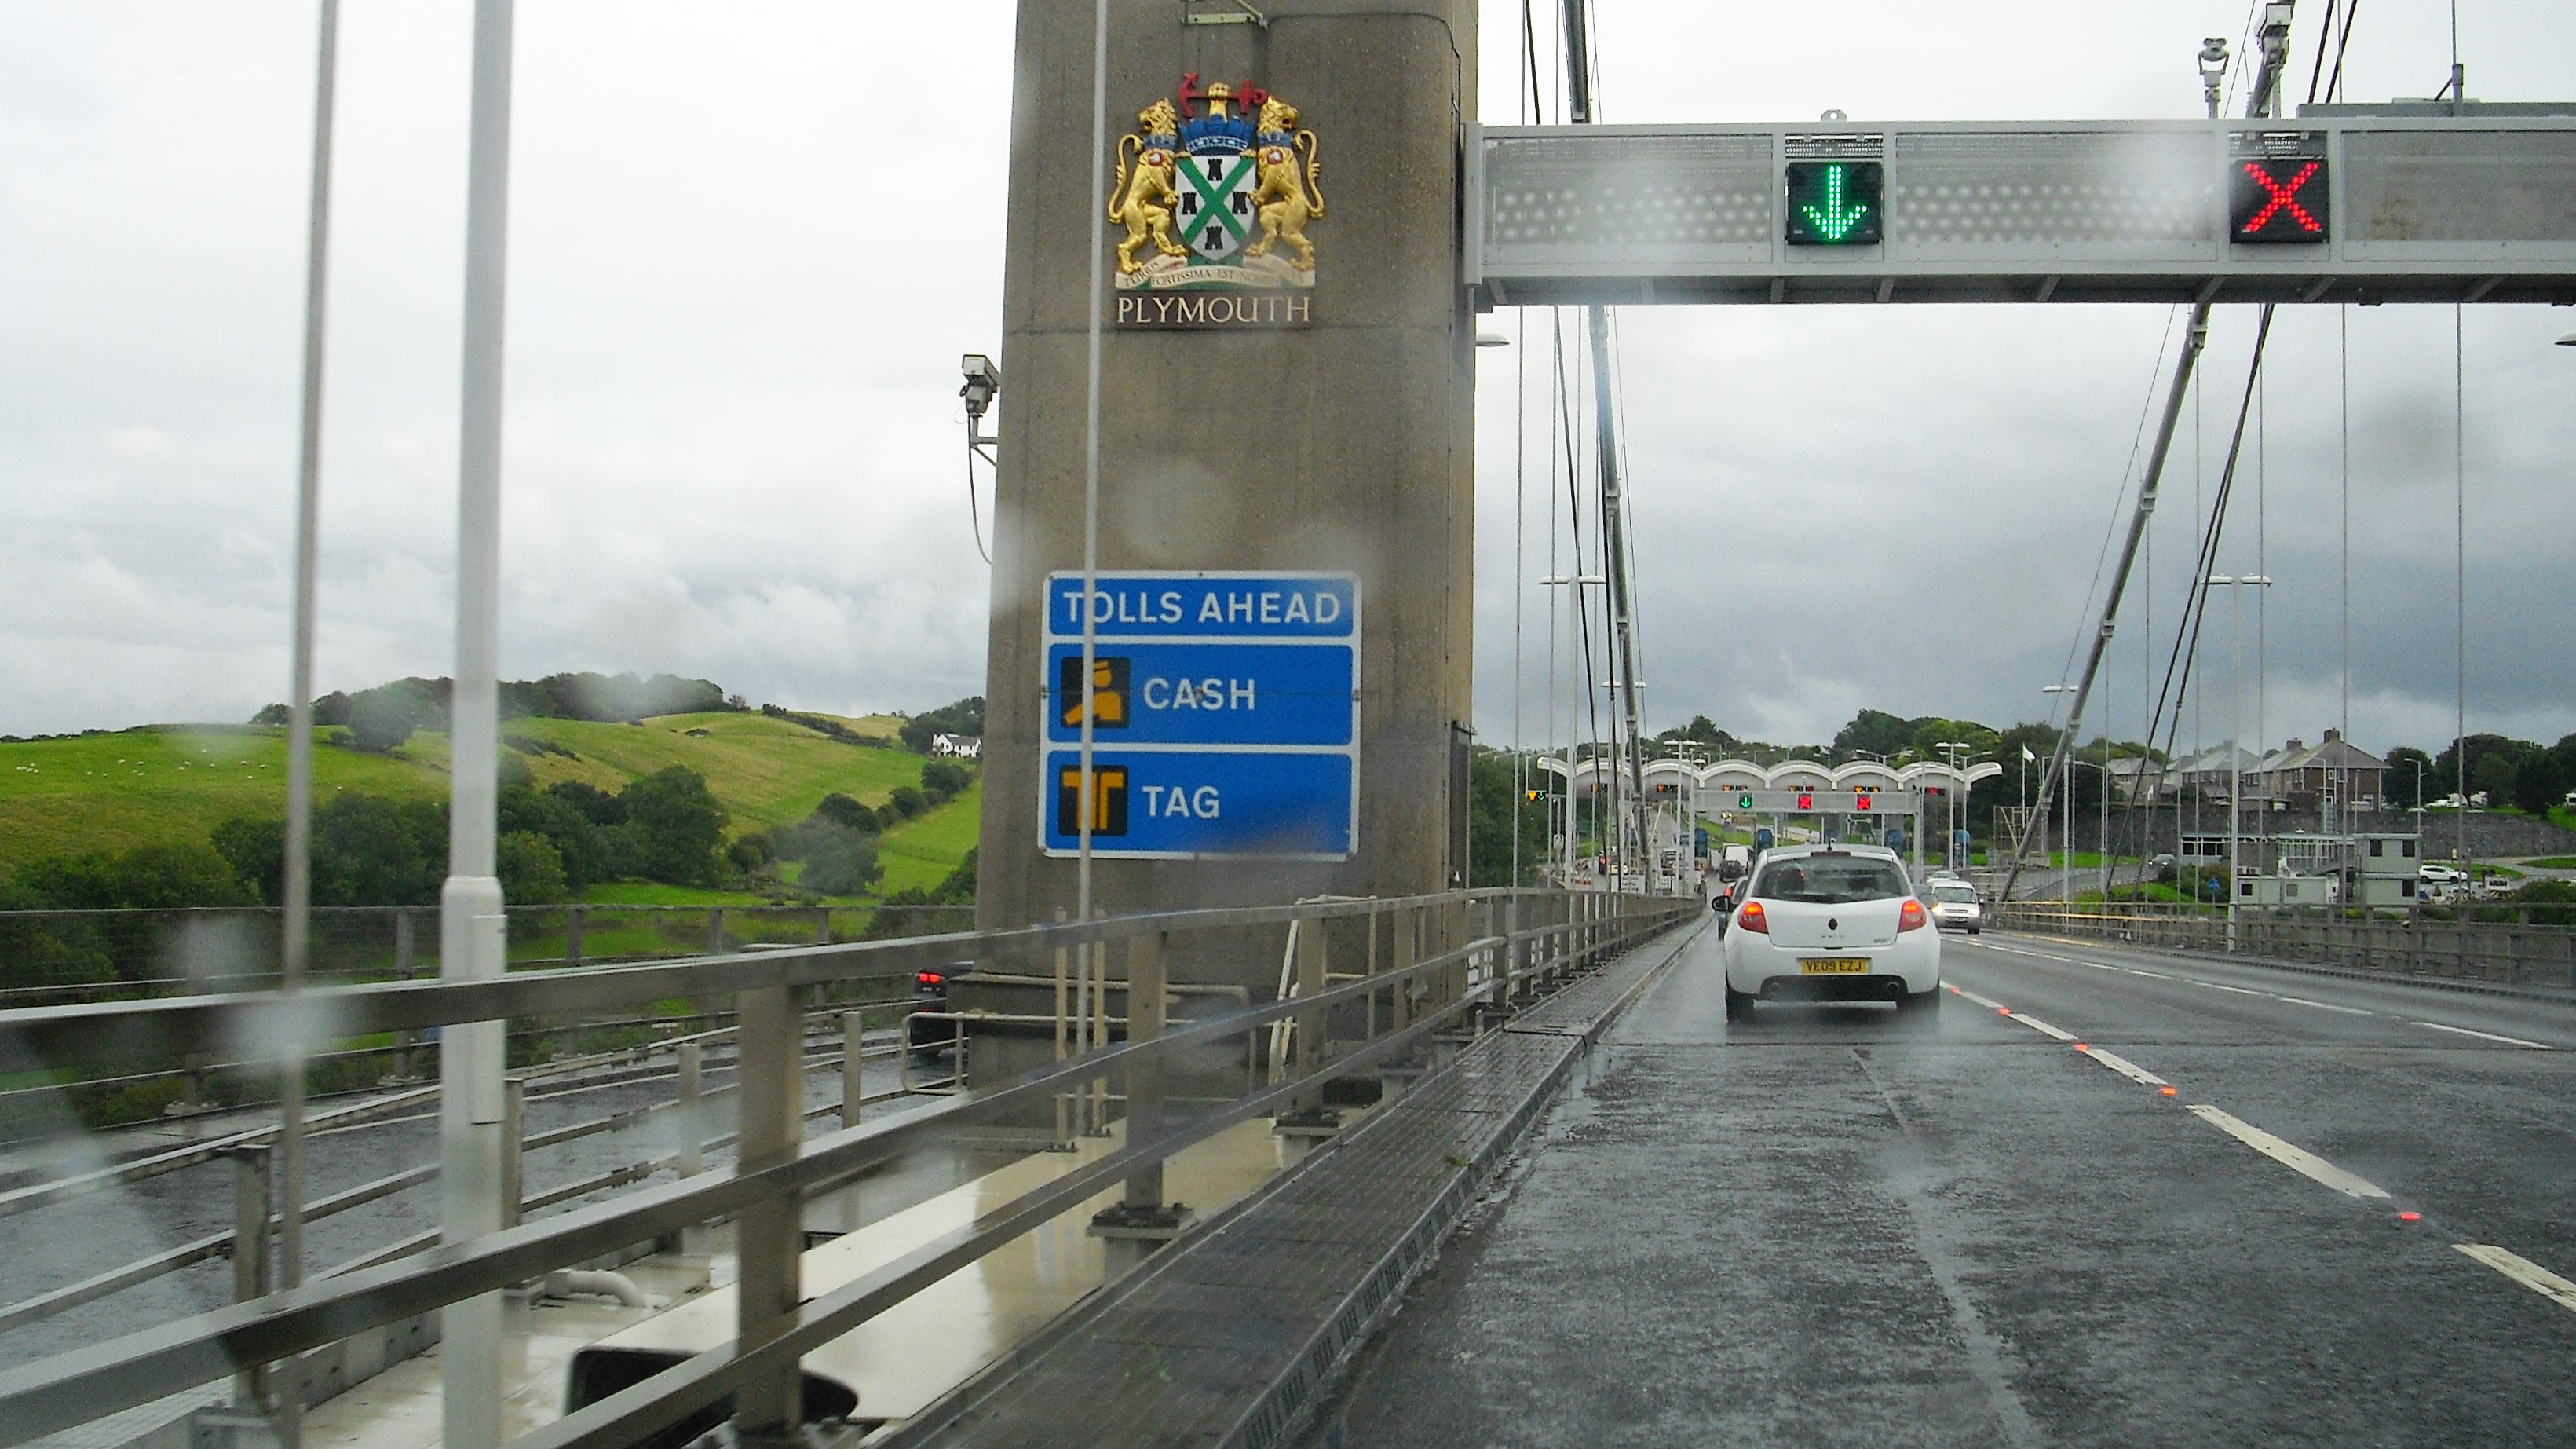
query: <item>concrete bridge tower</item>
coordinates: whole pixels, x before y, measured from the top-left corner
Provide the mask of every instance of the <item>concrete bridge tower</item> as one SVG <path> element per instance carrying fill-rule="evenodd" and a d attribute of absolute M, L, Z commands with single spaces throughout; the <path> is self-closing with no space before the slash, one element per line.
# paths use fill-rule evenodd
<path fill-rule="evenodd" d="M 1322 892 L 1387 895 L 1437 891 L 1453 882 L 1453 754 L 1470 711 L 1473 317 L 1459 267 L 1462 127 L 1474 117 L 1476 8 L 1472 0 L 1260 0 L 1258 22 L 1232 0 L 1111 0 L 1107 92 L 1109 150 L 1094 149 L 1094 7 L 1069 0 L 1021 0 L 1011 139 L 1000 452 L 978 917 L 985 928 L 1040 922 L 1076 901 L 1076 861 L 1044 848 L 1059 796 L 1045 731 L 1063 697 L 1047 654 L 1048 578 L 1083 567 L 1087 333 L 1093 233 L 1108 229 L 1100 432 L 1099 565 L 1105 571 L 1347 574 L 1358 594 L 1355 811 L 1338 850 L 1229 841 L 1214 855 L 1129 858 L 1095 834 L 1094 906 L 1109 912 L 1282 902 Z M 1128 177 L 1111 202 L 1142 200 L 1130 272 L 1118 270 L 1131 229 L 1092 209 L 1093 168 Z M 1176 798 L 1214 805 L 1220 795 L 1167 797 L 1140 774 L 1122 805 L 1134 820 Z M 1145 670 L 1126 683 L 1128 711 L 1147 713 Z M 1103 749 L 1130 737 L 1099 729 Z"/>

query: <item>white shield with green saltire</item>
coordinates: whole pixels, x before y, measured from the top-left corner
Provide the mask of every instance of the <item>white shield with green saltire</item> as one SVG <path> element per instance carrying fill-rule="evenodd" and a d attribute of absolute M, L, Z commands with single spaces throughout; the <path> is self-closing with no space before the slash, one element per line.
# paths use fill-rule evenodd
<path fill-rule="evenodd" d="M 1203 153 L 1179 157 L 1179 202 L 1173 215 L 1183 243 L 1199 262 L 1219 262 L 1233 257 L 1249 239 L 1257 217 L 1252 203 L 1257 167 L 1251 153 Z"/>

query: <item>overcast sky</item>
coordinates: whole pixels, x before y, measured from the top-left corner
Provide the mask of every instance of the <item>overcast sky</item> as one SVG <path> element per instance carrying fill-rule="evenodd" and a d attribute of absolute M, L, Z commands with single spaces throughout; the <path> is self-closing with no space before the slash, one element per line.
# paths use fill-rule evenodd
<path fill-rule="evenodd" d="M 520 12 L 510 280 L 505 670 L 672 670 L 808 709 L 921 708 L 982 689 L 986 575 L 967 523 L 954 358 L 997 343 L 1011 6 L 524 0 Z M 244 716 L 282 694 L 314 5 L 263 0 L 0 4 L 0 733 Z M 1822 739 L 1861 706 L 2007 723 L 2045 713 L 2039 686 L 2060 678 L 2174 323 L 2164 308 L 1630 308 L 1618 316 L 1652 727 L 1702 713 L 1748 736 Z M 466 0 L 345 0 L 326 431 L 321 686 L 448 672 L 468 25 Z M 2338 324 L 2350 322 L 2353 726 L 2365 746 L 2448 739 L 2452 714 L 2452 318 L 2448 309 L 2284 309 L 2274 331 L 2260 484 L 2249 460 L 2221 569 L 2276 577 L 2259 648 L 2265 735 L 2315 737 L 2340 711 Z M 2060 3 L 1600 4 L 1601 114 L 1608 121 L 2004 118 L 2197 115 L 2199 38 L 2243 34 L 2243 0 L 2074 7 Z M 2493 306 L 2466 313 L 2469 725 L 2551 740 L 2576 727 L 2567 489 L 2576 461 L 2576 314 Z M 1515 584 L 1546 572 L 1548 314 L 1500 311 L 1483 325 L 1530 344 L 1480 353 L 1478 716 L 1488 743 L 1513 737 Z M 2555 99 L 2572 85 L 2576 8 L 2551 0 L 2472 0 L 2460 20 L 2472 96 Z M 2194 453 L 2189 423 L 2168 476 L 2151 588 L 2133 596 L 2108 699 L 2115 732 L 2138 734 L 2145 606 L 2165 647 L 2188 564 Z M 2447 5 L 2384 0 L 2363 9 L 2346 72 L 2352 99 L 2429 94 L 2448 66 Z M 2245 375 L 2252 308 L 2222 308 L 2204 370 L 2210 483 Z M 1519 735 L 1546 738 L 1547 600 L 1524 589 Z M 1514 118 L 1519 7 L 1487 4 L 1484 114 Z M 2227 734 L 2230 621 L 2222 603 L 2206 636 L 2203 735 Z M 1530 369 L 1529 471 L 1515 468 L 1516 382 Z M 2258 630 L 2248 601 L 2243 709 L 2254 732 Z M 2303 92 L 2314 12 L 2293 67 Z"/>

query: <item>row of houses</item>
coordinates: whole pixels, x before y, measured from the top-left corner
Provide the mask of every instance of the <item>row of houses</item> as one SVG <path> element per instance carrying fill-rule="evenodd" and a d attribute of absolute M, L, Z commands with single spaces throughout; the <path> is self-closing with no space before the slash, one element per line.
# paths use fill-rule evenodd
<path fill-rule="evenodd" d="M 2315 812 L 2329 803 L 2364 812 L 2382 808 L 2388 767 L 2385 761 L 2345 741 L 2337 730 L 2328 729 L 2320 742 L 2311 746 L 2296 738 L 2264 755 L 2226 744 L 2180 760 L 2162 763 L 2138 757 L 2114 759 L 2108 770 L 2114 792 L 2125 801 L 2150 791 L 2153 803 L 2171 802 L 2187 789 L 2203 800 L 2227 800 L 2241 777 L 2244 804 L 2250 808 Z"/>

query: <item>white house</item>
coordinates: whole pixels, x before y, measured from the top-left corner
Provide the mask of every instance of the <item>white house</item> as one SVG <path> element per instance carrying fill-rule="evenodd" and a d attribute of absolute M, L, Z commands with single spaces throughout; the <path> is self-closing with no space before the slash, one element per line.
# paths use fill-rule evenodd
<path fill-rule="evenodd" d="M 934 735 L 931 744 L 931 753 L 937 756 L 967 759 L 981 758 L 982 737 L 939 733 Z"/>

